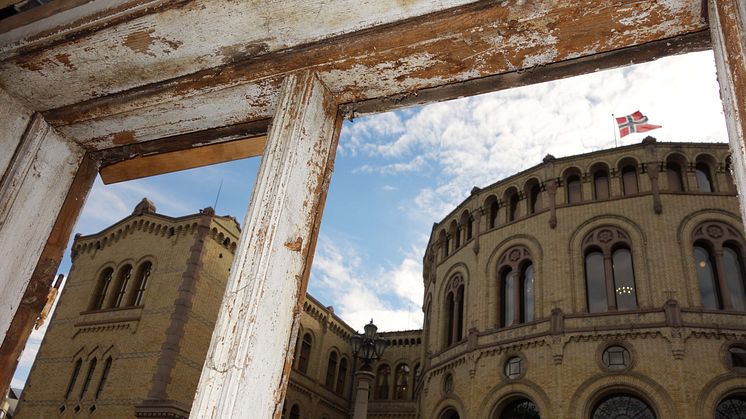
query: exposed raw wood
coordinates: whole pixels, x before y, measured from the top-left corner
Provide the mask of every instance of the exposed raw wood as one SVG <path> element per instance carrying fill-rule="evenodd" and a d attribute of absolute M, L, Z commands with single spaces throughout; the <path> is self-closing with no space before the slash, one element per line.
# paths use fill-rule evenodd
<path fill-rule="evenodd" d="M 406 2 L 415 6 L 384 7 L 390 2 L 292 2 L 275 16 L 240 13 L 231 7 L 246 7 L 246 2 L 228 3 L 195 0 L 187 5 L 162 10 L 15 58 L 0 63 L 0 82 L 35 109 L 57 108 L 44 114 L 63 133 L 93 148 L 102 149 L 126 142 L 138 142 L 270 117 L 275 107 L 280 84 L 285 75 L 300 69 L 313 69 L 343 104 L 393 96 L 414 95 L 418 91 L 519 71 L 669 39 L 707 30 L 699 0 L 643 0 L 632 3 L 625 0 L 558 0 L 487 2 L 463 5 L 454 0 L 426 7 L 422 1 Z M 249 26 L 243 18 L 276 23 L 272 26 Z M 306 25 L 306 17 L 321 11 L 318 24 Z M 674 53 L 676 45 L 687 51 L 685 43 L 677 43 L 661 53 Z M 412 14 L 440 10 L 447 6 L 459 6 L 420 17 Z M 233 26 L 237 18 L 228 12 L 241 15 L 239 28 Z M 331 22 L 342 17 L 351 17 L 347 23 Z M 453 92 L 436 95 L 440 99 L 453 97 Z M 575 70 L 591 71 L 596 69 L 588 65 Z M 6 52 L 21 48 L 9 46 Z"/>
<path fill-rule="evenodd" d="M 341 122 L 333 96 L 312 72 L 304 72 L 287 77 L 269 135 L 238 250 L 235 257 L 218 319 L 191 413 L 194 418 L 279 418 L 293 355 L 293 349 L 320 221 L 331 173 Z"/>
<path fill-rule="evenodd" d="M 61 209 L 83 157 L 83 150 L 62 137 L 45 123 L 42 119 L 37 117 L 29 125 L 0 186 L 0 260 L 4 261 L 0 266 L 0 333 L 6 338 L 19 338 L 7 333 L 34 271 L 43 261 L 41 257 L 49 239 L 53 246 L 66 241 L 68 237 L 50 237 Z M 76 213 L 63 221 L 75 221 Z M 87 194 L 83 191 L 81 198 Z"/>
<path fill-rule="evenodd" d="M 148 156 L 140 156 L 105 167 L 101 170 L 101 176 L 104 184 L 108 184 L 199 167 L 262 155 L 267 137 L 263 136 L 186 149 L 179 151 L 155 154 Z"/>
<path fill-rule="evenodd" d="M 746 186 L 746 125 L 746 5 L 740 0 L 709 0 L 709 13 L 712 35 L 712 41 L 721 93 L 732 155 L 732 169 L 739 191 L 742 219 L 746 221 L 746 194 L 744 190 Z"/>
<path fill-rule="evenodd" d="M 29 281 L 17 310 L 0 346 L 0 381 L 0 394 L 4 394 L 10 384 L 16 365 L 30 335 L 38 317 L 46 304 L 49 291 L 78 217 L 95 178 L 98 166 L 96 162 L 89 157 L 83 159 L 57 216 L 55 222 Z M 16 246 L 23 249 L 26 244 Z"/>

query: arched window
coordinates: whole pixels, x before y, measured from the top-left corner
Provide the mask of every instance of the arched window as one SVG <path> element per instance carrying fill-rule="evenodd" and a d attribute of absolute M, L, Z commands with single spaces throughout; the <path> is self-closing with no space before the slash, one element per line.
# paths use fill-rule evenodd
<path fill-rule="evenodd" d="M 676 192 L 684 190 L 682 172 L 681 166 L 678 162 L 669 161 L 666 165 L 667 191 Z"/>
<path fill-rule="evenodd" d="M 75 385 L 82 366 L 82 359 L 79 358 L 76 362 L 67 388 L 65 394 L 65 400 L 68 399 Z"/>
<path fill-rule="evenodd" d="M 746 396 L 742 394 L 738 394 L 727 397 L 719 402 L 716 408 L 714 419 L 738 419 L 746 417 Z"/>
<path fill-rule="evenodd" d="M 657 419 L 654 411 L 642 400 L 634 396 L 627 394 L 612 394 L 599 402 L 593 410 L 591 417 L 593 419 L 625 418 L 646 419 Z"/>
<path fill-rule="evenodd" d="M 403 400 L 407 399 L 408 392 L 409 388 L 410 376 L 410 370 L 408 364 L 403 363 L 396 366 L 395 376 L 395 380 L 394 399 L 399 400 Z"/>
<path fill-rule="evenodd" d="M 578 203 L 582 201 L 582 190 L 581 179 L 578 174 L 572 174 L 566 178 L 567 202 L 571 204 Z"/>
<path fill-rule="evenodd" d="M 473 229 L 471 216 L 468 211 L 464 211 L 460 218 L 460 222 L 461 226 L 464 231 L 464 242 L 472 239 L 473 235 Z"/>
<path fill-rule="evenodd" d="M 537 179 L 532 179 L 528 181 L 524 189 L 525 194 L 528 198 L 527 203 L 527 214 L 529 215 L 533 214 L 542 209 L 541 186 Z"/>
<path fill-rule="evenodd" d="M 89 363 L 89 367 L 80 393 L 80 399 L 83 399 L 92 379 L 97 363 L 97 359 L 93 358 Z"/>
<path fill-rule="evenodd" d="M 116 292 L 112 297 L 111 302 L 110 300 L 109 308 L 116 308 L 120 307 L 124 299 L 128 283 L 131 276 L 132 266 L 130 265 L 124 265 L 119 271 L 115 288 Z"/>
<path fill-rule="evenodd" d="M 112 358 L 108 357 L 105 362 L 104 369 L 97 388 L 95 395 L 95 399 L 99 398 L 103 390 L 109 374 L 111 368 L 112 362 Z"/>
<path fill-rule="evenodd" d="M 494 419 L 540 419 L 540 416 L 538 408 L 531 400 L 524 398 L 518 398 L 509 402 L 505 407 L 498 411 L 494 417 Z"/>
<path fill-rule="evenodd" d="M 499 212 L 499 205 L 497 199 L 493 194 L 485 200 L 484 207 L 488 212 L 489 216 L 488 221 L 488 228 L 493 229 L 499 224 L 499 220 L 498 216 Z"/>
<path fill-rule="evenodd" d="M 439 234 L 439 242 L 441 246 L 442 250 L 442 257 L 445 258 L 449 255 L 449 243 L 448 236 L 445 231 L 446 230 L 441 230 Z"/>
<path fill-rule="evenodd" d="M 639 191 L 637 175 L 637 170 L 635 165 L 624 165 L 621 170 L 623 191 L 624 195 L 633 195 L 638 193 Z"/>
<path fill-rule="evenodd" d="M 499 283 L 501 312 L 499 317 L 501 326 L 505 327 L 522 322 L 532 321 L 534 317 L 534 267 L 528 249 L 523 246 L 516 246 L 507 250 L 501 257 L 498 262 Z"/>
<path fill-rule="evenodd" d="M 693 253 L 701 300 L 703 308 L 746 311 L 746 286 L 744 282 L 743 255 L 744 243 L 743 239 L 736 229 L 724 223 L 715 221 L 710 221 L 701 224 L 694 229 L 693 238 Z"/>
<path fill-rule="evenodd" d="M 375 393 L 376 399 L 381 400 L 388 400 L 389 396 L 389 390 L 390 368 L 387 364 L 383 364 L 378 367 L 376 378 L 376 382 Z"/>
<path fill-rule="evenodd" d="M 463 340 L 464 310 L 464 283 L 462 275 L 455 275 L 450 281 L 446 289 L 446 316 L 447 320 L 446 325 L 447 329 L 444 334 L 446 337 L 446 347 Z"/>
<path fill-rule="evenodd" d="M 512 221 L 516 220 L 517 216 L 517 209 L 518 205 L 519 197 L 517 192 L 515 192 L 510 195 L 509 199 L 508 220 L 508 221 Z"/>
<path fill-rule="evenodd" d="M 439 419 L 460 419 L 460 415 L 459 414 L 456 410 L 452 408 L 448 408 L 440 415 Z"/>
<path fill-rule="evenodd" d="M 303 337 L 301 344 L 299 357 L 298 364 L 298 370 L 304 373 L 308 373 L 308 368 L 312 346 L 312 337 L 310 333 L 306 333 Z"/>
<path fill-rule="evenodd" d="M 325 384 L 327 388 L 332 389 L 334 388 L 335 381 L 335 377 L 337 370 L 337 363 L 338 357 L 336 352 L 332 351 L 329 355 L 327 369 Z"/>
<path fill-rule="evenodd" d="M 111 282 L 113 274 L 113 268 L 106 268 L 100 275 L 96 286 L 96 290 L 89 310 L 101 310 L 103 307 L 107 292 Z"/>
<path fill-rule="evenodd" d="M 607 169 L 599 169 L 594 172 L 593 176 L 594 186 L 594 199 L 599 200 L 608 199 L 610 195 L 609 190 L 609 177 Z"/>
<path fill-rule="evenodd" d="M 585 258 L 585 272 L 588 310 L 592 313 L 619 310 L 633 310 L 637 308 L 636 289 L 630 239 L 626 232 L 616 227 L 610 226 L 605 226 L 596 229 L 587 235 L 583 241 L 583 246 Z"/>
<path fill-rule="evenodd" d="M 339 364 L 339 371 L 337 377 L 336 389 L 336 393 L 342 395 L 344 392 L 346 382 L 347 372 L 348 365 L 347 358 L 341 357 Z"/>
<path fill-rule="evenodd" d="M 296 404 L 292 406 L 290 412 L 289 419 L 300 419 L 300 409 L 298 405 Z"/>
<path fill-rule="evenodd" d="M 454 251 L 459 248 L 460 248 L 461 244 L 461 226 L 455 221 L 457 220 L 453 220 L 451 223 L 450 233 L 453 238 L 454 242 Z"/>
<path fill-rule="evenodd" d="M 710 167 L 706 163 L 702 162 L 698 162 L 695 166 L 695 176 L 697 181 L 698 191 L 703 192 L 709 193 L 714 191 L 711 174 Z"/>
<path fill-rule="evenodd" d="M 141 306 L 143 303 L 143 299 L 145 291 L 146 290 L 152 266 L 151 262 L 148 261 L 141 264 L 137 272 L 134 291 L 132 294 L 128 303 L 129 306 Z"/>

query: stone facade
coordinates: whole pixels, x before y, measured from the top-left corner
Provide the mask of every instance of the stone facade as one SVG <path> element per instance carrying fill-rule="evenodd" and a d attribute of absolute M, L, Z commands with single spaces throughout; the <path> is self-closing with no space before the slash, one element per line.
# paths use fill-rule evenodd
<path fill-rule="evenodd" d="M 743 304 L 743 229 L 734 185 L 728 171 L 728 149 L 725 144 L 659 143 L 649 137 L 640 144 L 559 159 L 548 156 L 542 164 L 477 190 L 434 228 L 424 261 L 425 301 L 424 337 L 426 348 L 419 398 L 421 418 L 495 418 L 534 417 L 566 419 L 603 417 L 712 418 L 719 403 L 743 405 L 746 383 L 740 352 L 746 347 L 746 317 Z M 714 287 L 720 286 L 719 299 L 700 285 L 708 268 L 715 270 Z M 712 260 L 694 260 L 693 246 L 708 247 Z M 724 267 L 723 251 L 727 247 L 735 251 L 735 269 Z M 615 404 L 616 413 L 630 416 L 601 416 L 599 412 Z"/>
<path fill-rule="evenodd" d="M 721 144 L 659 143 L 649 137 L 640 144 L 558 159 L 548 156 L 543 163 L 482 189 L 477 189 L 434 228 L 424 258 L 424 330 L 381 333 L 389 344 L 382 359 L 373 364 L 374 377 L 367 417 L 379 419 L 530 418 L 597 418 L 597 410 L 643 418 L 732 418 L 727 414 L 716 416 L 717 406 L 746 407 L 746 297 L 743 260 L 746 247 L 735 188 L 729 174 L 728 148 Z M 77 237 L 73 247 L 73 267 L 22 397 L 17 417 L 186 417 L 196 388 L 239 235 L 238 225 L 229 217 L 216 217 L 211 210 L 180 218 L 164 217 L 144 200 L 129 217 L 93 236 Z M 342 419 L 352 417 L 358 366 L 348 342 L 355 329 L 310 295 L 304 303 L 284 408 L 285 419 Z M 131 276 L 118 304 L 122 267 L 132 266 Z M 145 262 L 151 263 L 142 299 L 137 294 Z M 103 293 L 101 283 L 111 275 L 109 288 Z"/>

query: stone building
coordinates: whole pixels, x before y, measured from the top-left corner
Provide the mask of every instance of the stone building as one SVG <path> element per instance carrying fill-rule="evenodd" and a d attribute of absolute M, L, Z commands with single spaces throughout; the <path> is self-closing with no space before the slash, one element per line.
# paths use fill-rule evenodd
<path fill-rule="evenodd" d="M 725 144 L 659 143 L 649 137 L 639 144 L 558 159 L 548 156 L 543 163 L 484 188 L 477 189 L 434 228 L 424 260 L 425 312 L 423 339 L 426 347 L 418 402 L 421 418 L 568 418 L 743 418 L 746 410 L 746 295 L 744 291 L 744 238 L 735 187 L 729 173 L 728 149 Z"/>
<path fill-rule="evenodd" d="M 746 412 L 746 287 L 744 283 L 744 237 L 735 188 L 729 173 L 728 149 L 724 144 L 659 143 L 647 137 L 644 143 L 558 159 L 548 156 L 543 163 L 484 188 L 477 189 L 439 223 L 435 224 L 424 258 L 423 330 L 382 333 L 389 344 L 382 359 L 374 364 L 368 417 L 377 419 L 536 418 L 741 418 Z M 215 216 L 211 209 L 177 219 L 157 214 L 151 203 L 143 200 L 132 215 L 95 235 L 76 238 L 73 248 L 73 267 L 22 397 L 17 417 L 187 417 L 240 231 L 234 218 Z M 285 419 L 342 419 L 352 417 L 358 365 L 349 346 L 349 337 L 364 325 L 348 325 L 329 308 L 309 295 L 304 304 L 283 413 Z"/>

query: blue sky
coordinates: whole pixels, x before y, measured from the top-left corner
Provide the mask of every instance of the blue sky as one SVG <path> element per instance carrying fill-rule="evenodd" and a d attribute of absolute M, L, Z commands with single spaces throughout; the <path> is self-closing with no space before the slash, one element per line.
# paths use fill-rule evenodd
<path fill-rule="evenodd" d="M 485 186 L 511 174 L 539 163 L 547 153 L 560 157 L 614 146 L 614 128 L 611 113 L 621 116 L 640 110 L 664 128 L 647 133 L 663 141 L 727 141 L 712 52 L 705 51 L 578 77 L 362 118 L 344 123 L 308 290 L 324 304 L 333 305 L 337 314 L 358 330 L 372 317 L 382 330 L 397 330 L 421 327 L 421 302 L 422 298 L 421 261 L 433 222 L 437 222 L 468 195 L 473 186 Z M 243 220 L 260 160 L 255 158 L 107 186 L 97 180 L 74 232 L 92 234 L 128 215 L 143 196 L 152 199 L 160 213 L 173 216 L 185 215 L 214 204 L 219 185 L 223 184 L 216 212 Z M 21 388 L 43 335 L 44 328 L 34 332 L 12 384 Z M 619 145 L 639 142 L 646 134 L 626 136 Z M 68 250 L 59 272 L 67 274 L 70 264 Z"/>

